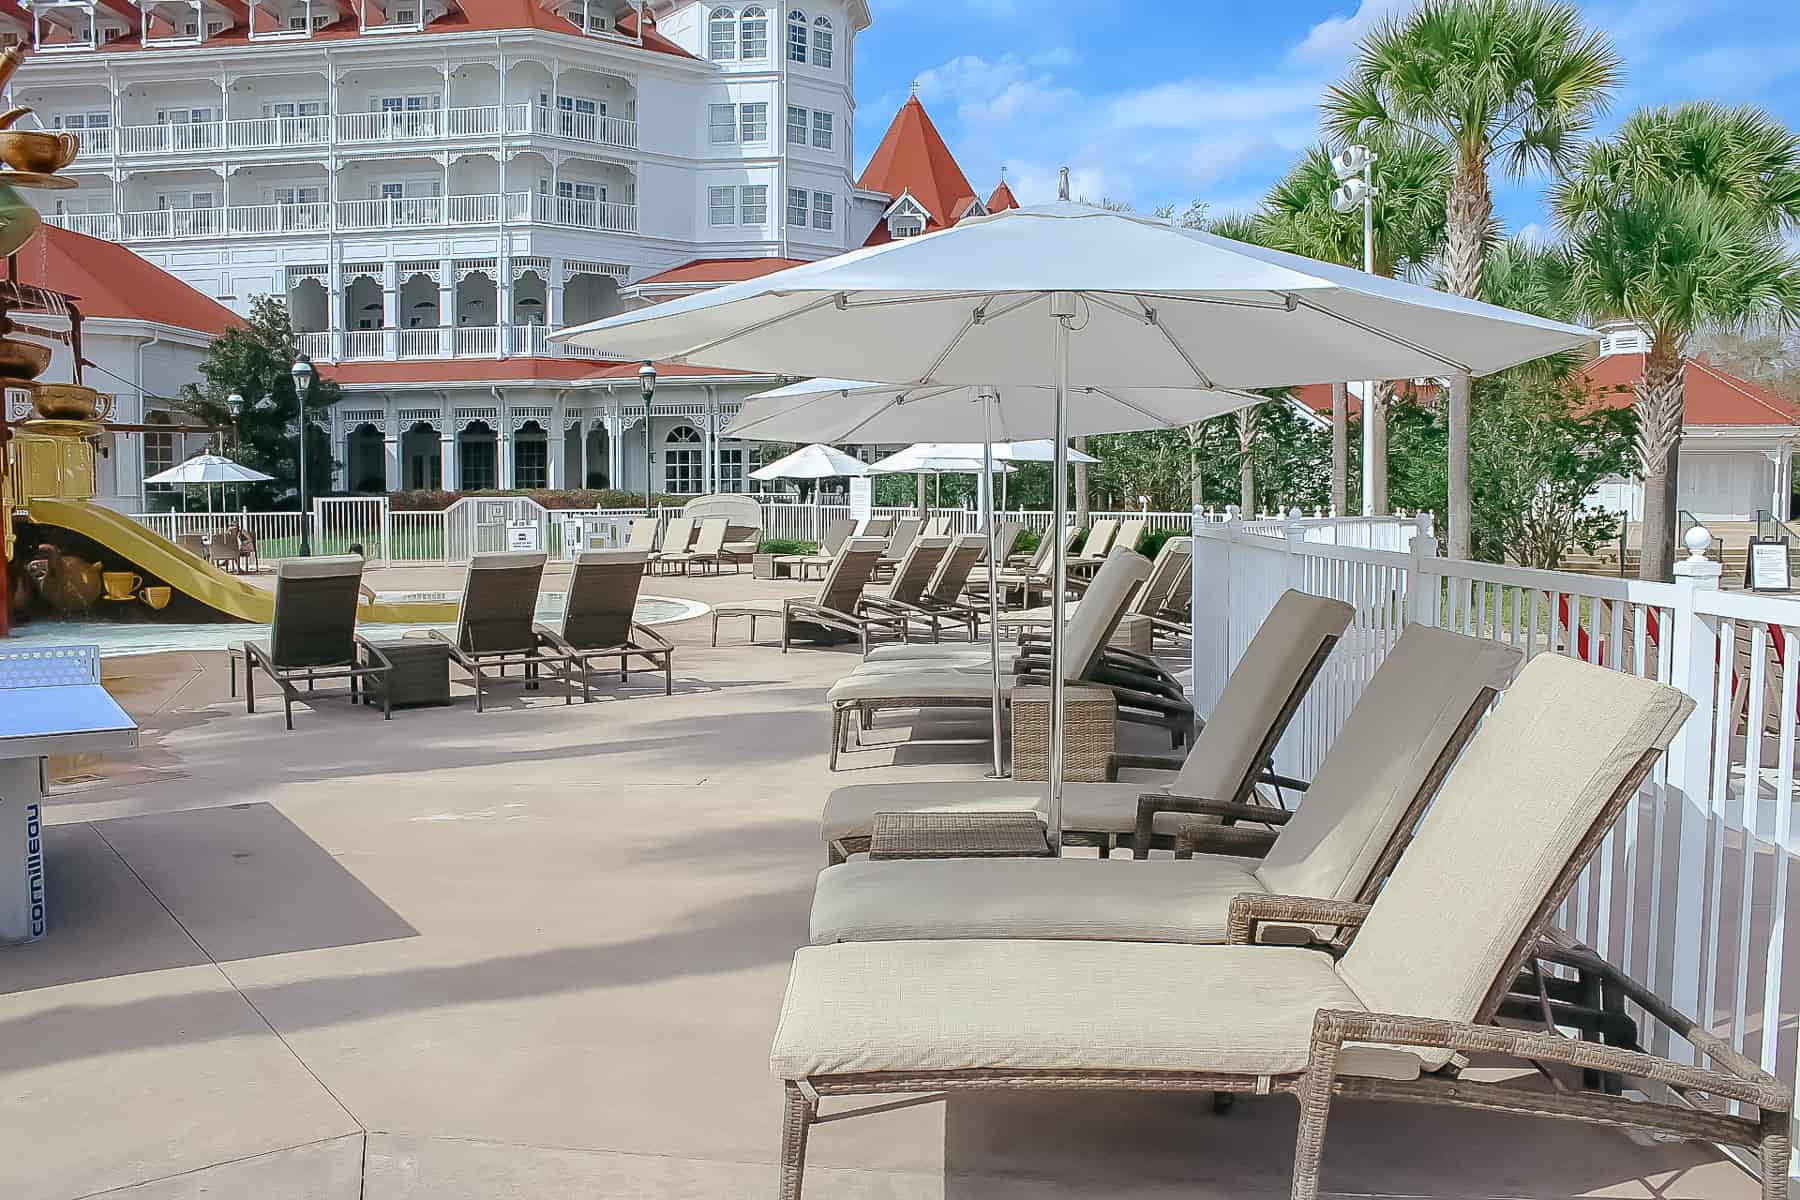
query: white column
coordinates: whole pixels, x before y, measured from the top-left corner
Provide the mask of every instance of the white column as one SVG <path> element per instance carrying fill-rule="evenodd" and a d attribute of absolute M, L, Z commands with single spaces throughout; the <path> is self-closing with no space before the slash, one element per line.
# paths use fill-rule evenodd
<path fill-rule="evenodd" d="M 448 257 L 441 261 L 439 285 L 439 311 L 440 325 L 446 330 L 453 330 L 456 323 L 456 286 L 454 261 Z M 440 354 L 448 355 L 454 352 L 454 332 L 440 333 Z"/>
<path fill-rule="evenodd" d="M 563 266 L 561 260 L 551 260 L 550 277 L 546 282 L 546 322 L 549 329 L 553 330 L 561 328 L 564 322 L 564 295 Z"/>
<path fill-rule="evenodd" d="M 547 451 L 547 484 L 551 489 L 566 488 L 567 440 L 568 436 L 567 423 L 561 413 L 559 404 L 551 428 L 546 431 Z"/>
<path fill-rule="evenodd" d="M 384 264 L 382 306 L 382 323 L 384 331 L 385 351 L 388 357 L 398 357 L 398 330 L 401 325 L 398 296 L 399 284 L 396 261 L 390 260 Z"/>
<path fill-rule="evenodd" d="M 388 419 L 384 422 L 385 476 L 385 486 L 387 491 L 394 492 L 402 489 L 403 484 L 402 473 L 401 443 L 403 435 L 397 431 L 397 421 L 390 412 Z"/>
<path fill-rule="evenodd" d="M 457 457 L 456 434 L 453 421 L 446 419 L 446 428 L 440 435 L 441 478 L 443 488 L 447 490 L 460 490 L 460 482 Z"/>
<path fill-rule="evenodd" d="M 588 485 L 588 440 L 590 425 L 588 417 L 584 414 L 578 429 L 578 461 L 580 474 L 573 486 L 585 489 Z"/>
<path fill-rule="evenodd" d="M 513 438 L 510 418 L 503 413 L 497 430 L 496 445 L 497 486 L 503 490 L 514 487 Z"/>

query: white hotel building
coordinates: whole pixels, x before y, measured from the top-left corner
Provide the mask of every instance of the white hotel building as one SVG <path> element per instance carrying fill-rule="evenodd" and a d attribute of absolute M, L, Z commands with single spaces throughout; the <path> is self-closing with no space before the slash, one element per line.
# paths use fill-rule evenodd
<path fill-rule="evenodd" d="M 120 243 L 241 313 L 258 294 L 284 296 L 305 350 L 348 391 L 331 418 L 342 488 L 643 486 L 647 469 L 658 491 L 697 492 L 743 488 L 745 449 L 717 436 L 741 397 L 772 383 L 767 377 L 665 368 L 647 422 L 633 365 L 579 356 L 545 342 L 545 330 L 610 314 L 623 307 L 843 251 L 879 234 L 912 232 L 926 187 L 868 191 L 854 178 L 854 40 L 870 21 L 864 0 L 799 0 L 790 6 L 734 0 L 253 0 L 0 0 L 0 36 L 35 47 L 11 85 L 9 103 L 32 105 L 45 126 L 78 131 L 77 190 L 38 193 L 49 223 Z M 961 211 L 927 214 L 933 227 L 983 207 L 964 198 Z"/>

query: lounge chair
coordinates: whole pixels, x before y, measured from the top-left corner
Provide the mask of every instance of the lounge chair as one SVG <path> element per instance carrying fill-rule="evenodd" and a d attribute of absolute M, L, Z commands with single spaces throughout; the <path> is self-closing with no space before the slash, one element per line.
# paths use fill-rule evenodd
<path fill-rule="evenodd" d="M 695 522 L 692 518 L 676 517 L 669 520 L 663 533 L 661 550 L 652 556 L 651 561 L 653 570 L 663 565 L 665 561 L 678 561 L 678 556 L 686 553 L 693 536 Z M 656 518 L 645 518 L 652 521 Z"/>
<path fill-rule="evenodd" d="M 863 529 L 856 536 L 888 538 L 892 535 L 895 525 L 894 519 L 890 517 L 871 517 L 865 523 Z"/>
<path fill-rule="evenodd" d="M 1238 804 L 1248 801 L 1289 721 L 1353 615 L 1351 605 L 1291 590 L 1280 598 L 1249 643 L 1184 761 L 1115 756 L 1116 766 L 1180 769 L 1166 785 L 1166 794 Z M 831 791 L 821 815 L 821 833 L 831 863 L 866 849 L 874 814 L 885 811 L 1042 810 L 1044 786 L 996 779 L 920 784 L 877 784 L 843 787 Z M 1063 795 L 1064 841 L 1099 845 L 1104 851 L 1137 835 L 1139 799 L 1154 789 L 1141 782 L 1065 783 Z M 1110 575 L 1120 563 L 1149 567 L 1141 556 L 1122 550 L 1103 568 L 1065 635 L 1071 652 L 1092 653 L 1091 638 L 1105 626 L 1101 607 L 1115 591 Z M 1175 828 L 1165 823 L 1152 832 L 1171 845 Z M 1084 665 L 1084 674 L 1104 659 L 1098 656 Z"/>
<path fill-rule="evenodd" d="M 1371 679 L 1309 785 L 1282 779 L 1283 787 L 1304 789 L 1306 799 L 1294 811 L 1255 801 L 1253 792 L 1292 706 L 1271 707 L 1272 691 L 1245 699 L 1245 688 L 1229 685 L 1223 703 L 1250 703 L 1259 713 L 1251 722 L 1214 722 L 1199 734 L 1188 768 L 1160 788 L 1090 790 L 1064 801 L 1080 813 L 1101 812 L 1080 824 L 1136 827 L 1130 840 L 1143 859 L 1159 826 L 1207 852 L 1200 863 L 1159 857 L 1125 871 L 1101 858 L 857 861 L 831 866 L 820 875 L 812 911 L 812 942 L 994 937 L 1223 943 L 1232 897 L 1255 892 L 1364 903 L 1371 901 L 1438 785 L 1522 657 L 1514 648 L 1425 626 L 1409 628 Z M 913 806 L 932 799 L 933 784 L 912 784 Z M 1162 814 L 1197 813 L 1208 822 Z M 1236 733 L 1236 745 L 1214 744 Z"/>
<path fill-rule="evenodd" d="M 1176 1091 L 1294 1095 L 1301 1115 L 1291 1170 L 1293 1200 L 1316 1200 L 1329 1114 L 1339 1098 L 1376 1099 L 1561 1118 L 1754 1147 L 1760 1155 L 1764 1200 L 1786 1196 L 1792 1090 L 1641 988 L 1646 1014 L 1667 1024 L 1711 1065 L 1690 1065 L 1542 1030 L 1500 1028 L 1493 1024 L 1521 972 L 1532 970 L 1560 904 L 1694 706 L 1681 692 L 1632 676 L 1546 653 L 1533 660 L 1469 742 L 1372 905 L 1250 894 L 1232 902 L 1228 945 L 982 939 L 861 942 L 802 948 L 795 957 L 771 1053 L 771 1070 L 786 1088 L 780 1179 L 784 1200 L 800 1197 L 808 1139 L 822 1097 L 974 1090 Z M 1670 1101 L 1535 1087 L 1531 1067 L 1543 1064 L 1649 1079 L 1677 1094 Z M 1337 952 L 1259 943 L 1275 924 L 1341 929 Z M 1500 1055 L 1525 1068 L 1523 1083 L 1460 1078 L 1464 1055 Z M 1744 1105 L 1741 1114 L 1692 1103 L 1694 1096 Z"/>
<path fill-rule="evenodd" d="M 980 648 L 958 647 L 965 652 L 984 655 L 978 660 L 955 658 L 945 661 L 892 659 L 868 663 L 837 681 L 827 694 L 833 717 L 830 765 L 834 771 L 854 716 L 856 726 L 867 730 L 878 712 L 893 709 L 987 708 L 992 702 L 991 666 Z M 1100 601 L 1069 622 L 1063 668 L 1068 679 L 1107 684 L 1113 690 L 1124 719 L 1153 719 L 1170 727 L 1179 743 L 1192 723 L 1192 710 L 1175 686 L 1164 686 L 1109 670 L 1105 662 L 1106 644 L 1135 587 L 1149 570 L 1149 562 L 1134 554 L 1112 559 L 1096 578 L 1094 598 Z M 1002 696 L 1005 700 L 1017 683 L 1048 683 L 1048 677 L 1028 672 L 1002 672 Z"/>
<path fill-rule="evenodd" d="M 889 611 L 929 628 L 932 642 L 939 642 L 945 623 L 967 627 L 971 642 L 979 633 L 979 611 L 961 599 L 961 595 L 970 575 L 985 551 L 986 539 L 980 535 L 962 535 L 949 542 L 949 549 L 939 557 L 935 570 L 924 589 L 915 597 L 908 599 L 894 594 L 885 599 L 884 605 Z M 934 543 L 947 540 L 933 538 Z"/>
<path fill-rule="evenodd" d="M 1067 560 L 1067 571 L 1087 575 L 1098 569 L 1110 552 L 1120 523 L 1117 518 L 1100 518 L 1094 520 L 1079 552 Z"/>
<path fill-rule="evenodd" d="M 680 567 L 683 574 L 690 574 L 695 566 L 711 566 L 715 574 L 721 570 L 721 563 L 725 559 L 724 544 L 729 522 L 724 517 L 709 517 L 701 520 L 691 549 L 673 552 L 665 550 L 659 561 L 666 568 Z M 733 559 L 734 573 L 739 569 Z"/>
<path fill-rule="evenodd" d="M 522 668 L 528 689 L 537 687 L 546 666 L 561 674 L 570 689 L 564 703 L 572 703 L 574 684 L 571 660 L 550 635 L 533 624 L 537 595 L 546 560 L 544 552 L 496 552 L 475 554 L 469 561 L 454 636 L 433 629 L 431 636 L 450 645 L 450 656 L 470 675 L 475 691 L 477 712 L 484 711 L 484 687 L 491 673 L 503 677 L 510 666 Z"/>
<path fill-rule="evenodd" d="M 1188 576 L 1191 570 L 1192 537 L 1174 537 L 1164 542 L 1152 564 L 1151 573 L 1133 597 L 1127 615 L 1153 620 L 1155 614 L 1161 612 L 1181 579 Z M 1053 620 L 1053 609 L 1049 606 L 1006 612 L 1001 619 L 1002 630 L 1026 635 L 1027 641 L 1032 633 L 1047 629 Z M 1080 599 L 1066 605 L 1067 614 L 1079 610 Z"/>
<path fill-rule="evenodd" d="M 1046 534 L 1040 536 L 1037 548 L 1028 556 L 1009 555 L 1006 566 L 997 571 L 997 581 L 1003 600 L 1015 591 L 1019 592 L 1021 607 L 1030 607 L 1033 594 L 1048 593 L 1052 585 L 1052 558 L 1055 542 Z M 987 588 L 986 572 L 979 572 L 971 579 L 968 590 L 972 600 L 985 603 Z M 1064 530 L 1065 547 L 1073 542 L 1079 531 L 1071 526 Z"/>
<path fill-rule="evenodd" d="M 1154 633 L 1167 635 L 1172 639 L 1186 639 L 1191 642 L 1193 634 L 1191 608 L 1193 574 L 1190 570 L 1180 575 L 1159 609 L 1149 614 Z"/>
<path fill-rule="evenodd" d="M 905 617 L 918 605 L 938 571 L 941 563 L 952 544 L 951 539 L 919 536 L 912 540 L 906 553 L 895 567 L 893 579 L 884 595 L 864 595 L 858 600 L 859 610 L 879 611 L 885 615 Z"/>
<path fill-rule="evenodd" d="M 897 521 L 888 539 L 881 561 L 884 568 L 890 568 L 904 557 L 914 540 L 921 535 L 924 522 L 913 518 L 908 518 Z"/>
<path fill-rule="evenodd" d="M 952 530 L 953 518 L 946 516 L 937 516 L 930 519 L 927 526 L 927 531 L 930 536 L 939 536 L 943 537 L 954 536 L 954 531 Z"/>
<path fill-rule="evenodd" d="M 584 702 L 590 701 L 589 678 L 593 662 L 617 659 L 620 681 L 628 680 L 629 660 L 640 657 L 665 675 L 665 695 L 672 693 L 672 644 L 651 628 L 635 621 L 635 607 L 649 555 L 642 550 L 579 551 L 572 568 L 563 621 L 560 630 L 539 629 L 562 653 L 581 682 Z"/>
<path fill-rule="evenodd" d="M 647 560 L 655 556 L 656 542 L 660 521 L 653 517 L 636 518 L 632 523 L 628 540 L 623 549 L 644 553 Z"/>
<path fill-rule="evenodd" d="M 310 703 L 316 681 L 339 679 L 348 680 L 351 700 L 359 699 L 365 678 L 385 676 L 392 666 L 379 649 L 356 633 L 356 617 L 363 562 L 361 555 L 285 559 L 277 567 L 273 618 L 268 642 L 246 642 L 231 655 L 230 694 L 235 695 L 237 657 L 243 657 L 246 710 L 255 713 L 254 676 L 259 669 L 270 677 L 282 690 L 286 728 L 293 729 L 292 706 L 297 700 Z M 387 687 L 380 688 L 384 719 L 392 719 Z M 304 694 L 295 685 L 305 683 Z"/>
<path fill-rule="evenodd" d="M 712 611 L 712 643 L 716 646 L 720 619 L 730 617 L 746 617 L 750 624 L 750 640 L 754 642 L 756 622 L 759 618 L 774 618 L 782 621 L 782 651 L 786 653 L 800 625 L 819 631 L 837 631 L 859 640 L 866 655 L 870 632 L 888 632 L 904 640 L 905 620 L 879 612 L 859 611 L 863 589 L 872 575 L 882 547 L 881 539 L 849 539 L 828 568 L 815 595 L 774 600 L 756 600 L 715 605 Z"/>
<path fill-rule="evenodd" d="M 828 570 L 836 559 L 845 542 L 854 532 L 855 522 L 849 518 L 835 518 L 827 525 L 820 538 L 817 553 L 806 555 L 778 555 L 774 561 L 777 566 L 785 565 L 802 579 L 809 570 L 816 569 L 822 572 Z"/>

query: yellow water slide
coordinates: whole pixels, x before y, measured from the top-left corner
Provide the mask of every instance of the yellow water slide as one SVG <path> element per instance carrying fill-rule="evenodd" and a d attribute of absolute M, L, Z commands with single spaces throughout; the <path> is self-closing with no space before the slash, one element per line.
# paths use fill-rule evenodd
<path fill-rule="evenodd" d="M 273 592 L 225 572 L 125 516 L 97 504 L 74 500 L 33 498 L 26 501 L 32 522 L 66 529 L 99 543 L 191 598 L 230 617 L 266 624 L 273 618 Z M 360 619 L 367 622 L 413 624 L 454 623 L 458 606 L 452 602 L 375 603 L 361 608 Z"/>

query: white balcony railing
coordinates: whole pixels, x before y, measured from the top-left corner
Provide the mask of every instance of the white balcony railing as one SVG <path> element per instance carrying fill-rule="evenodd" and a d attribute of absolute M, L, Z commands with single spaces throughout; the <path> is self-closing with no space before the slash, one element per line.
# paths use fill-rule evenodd
<path fill-rule="evenodd" d="M 356 329 L 344 331 L 344 360 L 354 360 L 382 359 L 388 357 L 386 350 L 386 331 L 381 329 L 369 330 Z"/>
<path fill-rule="evenodd" d="M 92 237 L 115 241 L 120 239 L 120 216 L 115 213 L 65 213 L 45 217 L 43 223 L 53 225 Z"/>
<path fill-rule="evenodd" d="M 498 327 L 464 326 L 453 330 L 454 357 L 465 357 L 494 356 L 499 352 L 499 331 Z"/>
<path fill-rule="evenodd" d="M 391 112 L 361 112 L 332 115 L 241 118 L 205 122 L 145 124 L 81 130 L 82 154 L 89 157 L 155 155 L 323 146 L 429 142 L 490 138 L 501 135 L 542 136 L 589 144 L 635 149 L 638 144 L 637 122 L 625 118 L 572 112 L 533 104 L 509 104 Z"/>
<path fill-rule="evenodd" d="M 298 351 L 311 359 L 327 360 L 331 357 L 330 333 L 322 331 L 304 332 L 296 334 L 296 342 Z"/>
<path fill-rule="evenodd" d="M 473 225 L 532 224 L 621 233 L 638 232 L 636 205 L 519 193 L 380 199 L 125 212 L 121 214 L 47 214 L 44 223 L 122 242 L 196 237 L 270 235 L 431 228 L 461 228 Z"/>
<path fill-rule="evenodd" d="M 445 200 L 441 197 L 396 197 L 370 200 L 340 201 L 337 205 L 337 229 L 345 231 L 371 230 L 436 226 L 444 224 Z"/>
<path fill-rule="evenodd" d="M 195 209 L 168 209 L 121 213 L 120 236 L 121 241 L 150 240 L 166 240 L 223 236 L 227 230 L 226 209 L 216 207 Z"/>
<path fill-rule="evenodd" d="M 637 215 L 635 205 L 555 196 L 532 195 L 532 218 L 536 223 L 613 232 L 637 232 Z"/>
<path fill-rule="evenodd" d="M 234 206 L 226 209 L 226 226 L 231 233 L 244 235 L 323 232 L 331 230 L 331 204 L 320 202 L 295 204 L 275 204 L 251 206 Z"/>
<path fill-rule="evenodd" d="M 333 349 L 331 333 L 320 331 L 297 334 L 298 350 L 317 361 L 389 361 L 396 359 L 436 359 L 456 357 L 494 357 L 502 354 L 501 329 L 489 326 L 464 326 L 455 328 L 436 327 L 399 329 L 347 330 L 342 333 L 338 350 Z M 506 329 L 505 353 L 511 357 L 541 357 L 610 360 L 616 357 L 582 347 L 548 341 L 549 330 L 541 325 L 513 325 Z"/>
<path fill-rule="evenodd" d="M 403 358 L 435 358 L 444 356 L 444 330 L 434 327 L 402 329 L 398 331 L 398 357 Z"/>

